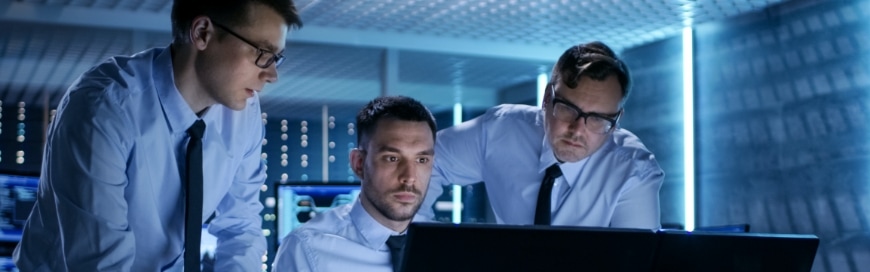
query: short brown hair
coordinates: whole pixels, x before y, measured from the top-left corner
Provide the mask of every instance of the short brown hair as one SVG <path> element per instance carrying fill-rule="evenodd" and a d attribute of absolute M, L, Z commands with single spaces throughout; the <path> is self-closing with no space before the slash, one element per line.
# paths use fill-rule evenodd
<path fill-rule="evenodd" d="M 362 148 L 366 148 L 370 137 L 375 133 L 379 120 L 391 118 L 403 121 L 426 122 L 430 129 L 434 140 L 436 136 L 437 126 L 434 117 L 428 109 L 419 101 L 409 97 L 403 96 L 381 96 L 372 100 L 359 111 L 357 115 L 356 120 L 358 130 L 357 139 L 358 146 Z"/>
<path fill-rule="evenodd" d="M 171 15 L 173 40 L 177 43 L 186 43 L 190 26 L 195 17 L 202 16 L 207 16 L 211 19 L 230 26 L 240 26 L 247 23 L 246 13 L 253 3 L 257 3 L 265 5 L 271 8 L 281 15 L 289 27 L 302 28 L 302 22 L 299 16 L 296 8 L 292 0 L 252 0 L 248 1 L 230 0 L 174 0 Z"/>
<path fill-rule="evenodd" d="M 616 75 L 622 88 L 622 102 L 626 101 L 629 95 L 631 87 L 630 73 L 628 68 L 606 44 L 595 40 L 594 42 L 573 46 L 565 51 L 554 67 L 550 80 L 551 85 L 557 83 L 559 80 L 569 88 L 576 88 L 581 76 L 587 76 L 595 80 L 604 80 L 611 75 Z"/>

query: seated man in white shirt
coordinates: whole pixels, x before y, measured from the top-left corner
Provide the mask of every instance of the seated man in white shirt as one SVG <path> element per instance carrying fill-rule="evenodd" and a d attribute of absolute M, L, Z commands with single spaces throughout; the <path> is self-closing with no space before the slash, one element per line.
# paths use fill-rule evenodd
<path fill-rule="evenodd" d="M 357 114 L 358 148 L 353 150 L 350 155 L 351 167 L 362 182 L 359 198 L 352 203 L 340 206 L 321 214 L 294 230 L 284 238 L 278 251 L 271 271 L 394 271 L 400 260 L 400 253 L 406 229 L 420 207 L 426 193 L 433 164 L 436 125 L 433 116 L 419 101 L 403 96 L 376 97 Z"/>
<path fill-rule="evenodd" d="M 654 156 L 634 134 L 617 126 L 631 87 L 628 67 L 603 42 L 575 45 L 565 51 L 554 67 L 540 107 L 521 105 L 499 105 L 474 119 L 438 132 L 436 147 L 437 159 L 426 200 L 420 214 L 424 218 L 433 218 L 432 204 L 441 194 L 446 184 L 467 185 L 483 181 L 497 223 L 656 229 L 660 228 L 659 190 L 665 177 Z"/>

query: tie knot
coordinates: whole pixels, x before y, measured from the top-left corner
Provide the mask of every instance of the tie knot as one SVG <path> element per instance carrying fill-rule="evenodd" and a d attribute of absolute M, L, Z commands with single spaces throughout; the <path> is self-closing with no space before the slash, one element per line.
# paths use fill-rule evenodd
<path fill-rule="evenodd" d="M 391 236 L 387 239 L 386 243 L 392 252 L 393 251 L 399 250 L 403 247 L 405 243 L 406 237 L 405 235 L 394 235 L 396 236 Z"/>
<path fill-rule="evenodd" d="M 203 120 L 202 119 L 198 119 L 187 131 L 190 136 L 194 138 L 201 139 L 204 133 L 205 128 L 205 124 Z"/>
<path fill-rule="evenodd" d="M 562 172 L 558 164 L 554 164 L 549 167 L 548 167 L 546 171 L 546 175 L 554 179 L 562 176 Z"/>

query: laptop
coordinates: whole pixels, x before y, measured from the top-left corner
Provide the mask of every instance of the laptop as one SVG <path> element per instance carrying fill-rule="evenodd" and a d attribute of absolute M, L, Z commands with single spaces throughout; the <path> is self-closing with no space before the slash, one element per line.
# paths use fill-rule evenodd
<path fill-rule="evenodd" d="M 819 243 L 819 238 L 813 235 L 745 233 L 717 233 L 674 231 L 660 231 L 661 239 L 653 271 L 731 271 L 740 272 L 763 271 L 810 271 L 814 260 Z"/>
<path fill-rule="evenodd" d="M 479 224 L 412 223 L 409 228 L 401 271 L 406 272 L 431 271 L 625 271 L 650 271 L 654 263 L 654 257 L 658 241 L 658 235 L 652 230 L 550 226 L 530 226 Z"/>

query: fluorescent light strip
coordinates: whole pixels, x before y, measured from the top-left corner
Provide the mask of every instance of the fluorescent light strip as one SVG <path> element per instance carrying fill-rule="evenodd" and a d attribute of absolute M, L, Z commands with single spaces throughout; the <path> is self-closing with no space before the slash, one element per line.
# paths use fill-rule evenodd
<path fill-rule="evenodd" d="M 685 230 L 690 231 L 694 230 L 695 226 L 695 195 L 694 134 L 694 116 L 693 105 L 694 107 L 693 88 L 693 32 L 692 27 L 688 26 L 683 29 L 682 41 L 683 51 L 683 121 L 684 126 L 683 130 L 684 146 L 684 196 Z"/>
<path fill-rule="evenodd" d="M 462 190 L 461 186 L 457 185 L 452 185 L 452 203 L 453 201 L 452 210 L 452 223 L 461 223 L 462 201 Z M 454 105 L 453 114 L 453 126 L 459 125 L 462 121 L 462 104 L 458 102 Z"/>
<path fill-rule="evenodd" d="M 329 155 L 328 150 L 329 152 L 328 145 L 329 139 L 328 122 L 328 106 L 323 104 L 322 109 L 322 170 L 322 182 L 325 183 L 329 181 L 329 163 L 328 159 Z"/>
<path fill-rule="evenodd" d="M 541 107 L 543 103 L 543 96 L 546 89 L 546 86 L 548 82 L 547 74 L 542 72 L 538 75 L 537 80 L 537 107 Z"/>

